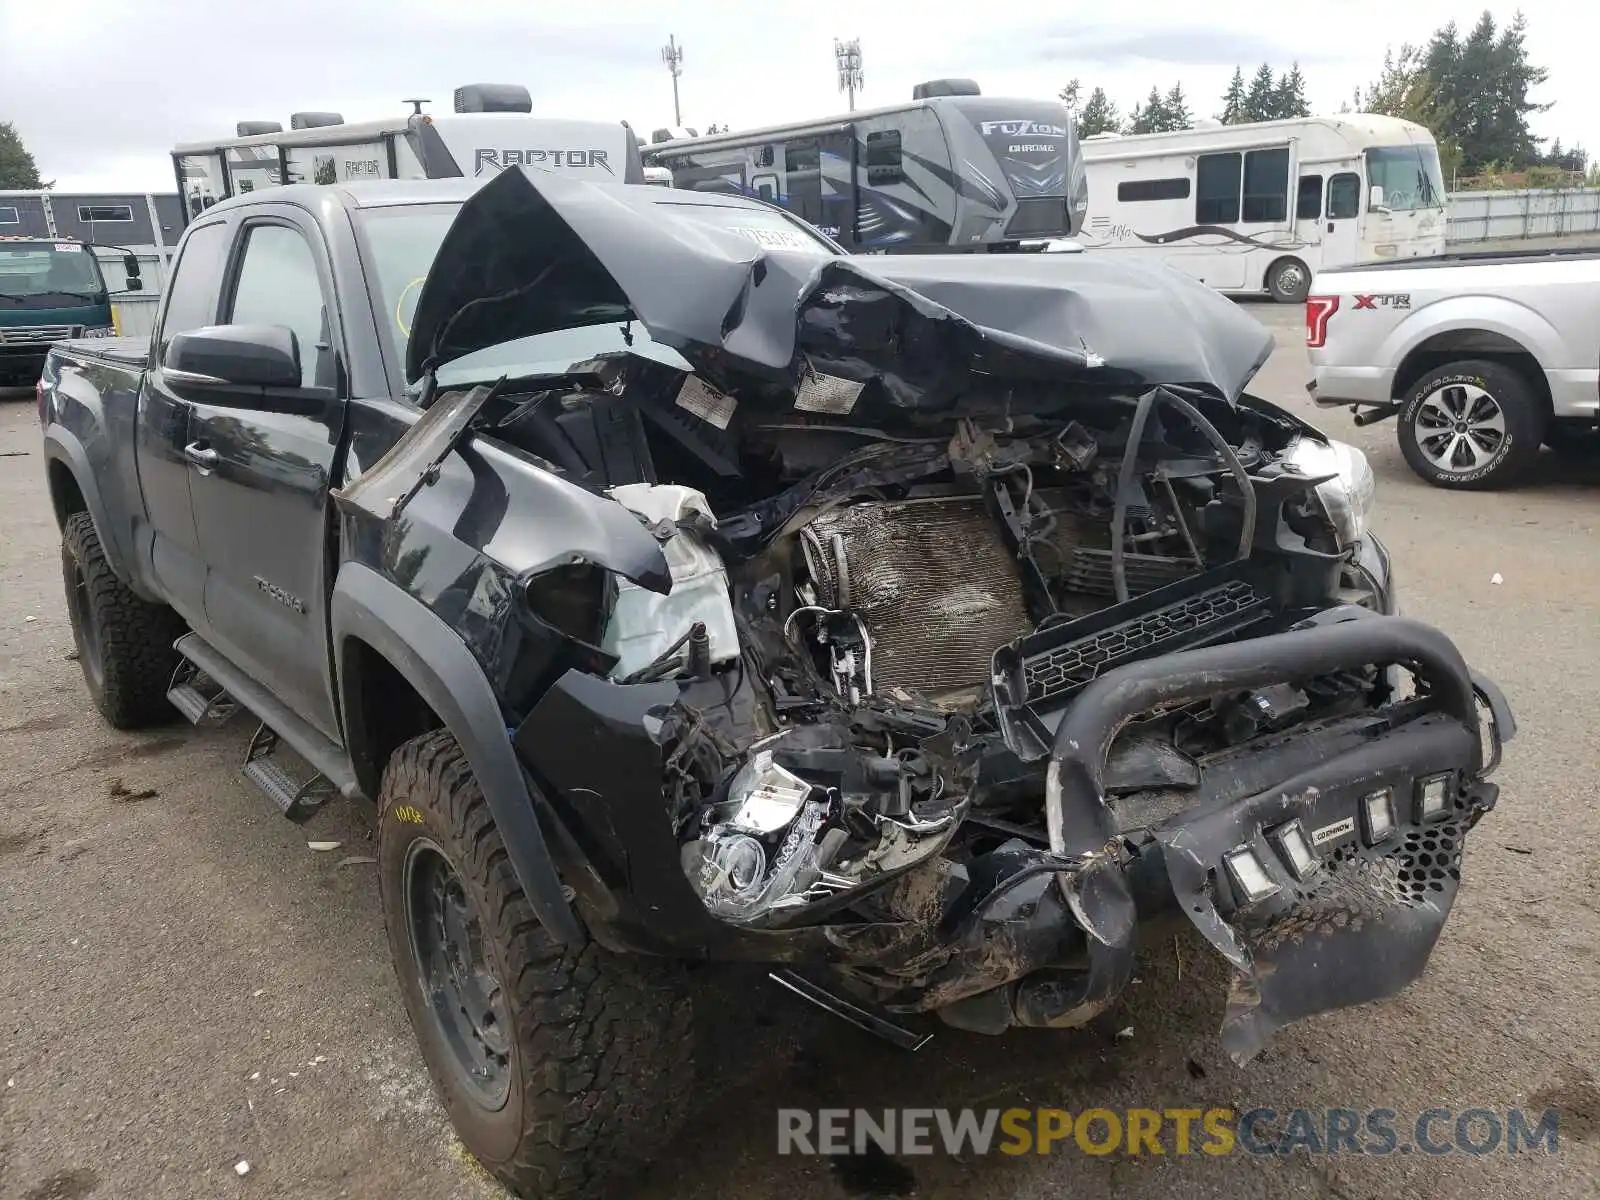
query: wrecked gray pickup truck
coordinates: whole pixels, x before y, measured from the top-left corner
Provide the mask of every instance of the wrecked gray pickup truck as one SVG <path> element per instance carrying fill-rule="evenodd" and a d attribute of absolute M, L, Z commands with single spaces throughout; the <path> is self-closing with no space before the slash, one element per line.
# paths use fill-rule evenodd
<path fill-rule="evenodd" d="M 244 770 L 297 819 L 337 791 L 378 801 L 380 884 L 398 979 L 425 1055 L 463 1140 L 501 1179 L 527 1195 L 588 1195 L 672 1134 L 691 1092 L 685 960 L 755 960 L 797 993 L 895 1043 L 919 1045 L 932 1019 L 973 1032 L 1082 1025 L 1114 1001 L 1131 976 L 1137 929 L 1165 917 L 1190 920 L 1237 971 L 1221 1038 L 1243 1060 L 1287 1021 L 1392 994 L 1421 972 L 1457 892 L 1465 835 L 1497 799 L 1489 775 L 1515 726 L 1502 698 L 1436 629 L 1396 615 L 1387 555 L 1367 526 L 1374 484 L 1361 456 L 1243 390 L 1272 347 L 1258 323 L 1198 283 L 1089 256 L 853 258 L 781 210 L 735 197 L 588 184 L 512 168 L 481 189 L 445 182 L 285 188 L 216 205 L 188 230 L 153 346 L 58 347 L 47 370 L 42 412 L 74 625 L 90 690 L 110 720 L 130 726 L 176 707 L 206 723 L 243 708 L 262 720 Z M 306 784 L 278 761 L 284 745 L 314 769 Z"/>

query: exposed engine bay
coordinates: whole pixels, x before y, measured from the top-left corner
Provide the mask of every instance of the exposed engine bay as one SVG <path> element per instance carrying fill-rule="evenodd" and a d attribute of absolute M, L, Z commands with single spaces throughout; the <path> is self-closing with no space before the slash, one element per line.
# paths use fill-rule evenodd
<path fill-rule="evenodd" d="M 584 367 L 594 378 L 497 402 L 496 432 L 524 451 L 558 462 L 635 515 L 660 545 L 673 585 L 654 591 L 606 573 L 582 571 L 587 600 L 530 586 L 529 604 L 591 649 L 584 670 L 625 691 L 651 690 L 639 721 L 659 761 L 659 801 L 679 871 L 706 914 L 733 938 L 820 933 L 849 985 L 892 1013 L 931 1011 L 966 1029 L 1082 1024 L 1112 1000 L 1131 970 L 1131 934 L 1142 912 L 1177 907 L 1171 881 L 1199 869 L 1186 913 L 1243 972 L 1223 1038 L 1246 1058 L 1285 1020 L 1388 991 L 1419 969 L 1446 910 L 1404 889 L 1415 872 L 1340 812 L 1368 803 L 1352 792 L 1350 757 L 1376 757 L 1410 781 L 1431 760 L 1454 788 L 1469 778 L 1443 766 L 1472 740 L 1461 726 L 1432 727 L 1427 706 L 1398 710 L 1390 658 L 1360 650 L 1293 668 L 1257 656 L 1281 638 L 1340 638 L 1390 605 L 1386 584 L 1362 564 L 1352 496 L 1362 485 L 1331 445 L 1286 415 L 1254 402 L 1232 411 L 1196 391 L 1156 387 L 1137 397 L 1081 396 L 1068 413 L 974 412 L 936 432 L 904 421 L 893 431 L 807 416 L 707 430 L 641 416 L 620 396 L 693 385 L 630 356 Z M 1353 917 L 1391 909 L 1408 945 L 1391 973 L 1329 987 L 1326 965 L 1261 984 L 1261 964 L 1313 953 L 1288 936 L 1309 902 L 1338 939 Z M 1080 741 L 1068 727 L 1104 710 L 1083 698 L 1145 666 L 1159 685 Z M 1461 791 L 1441 843 L 1413 833 L 1406 853 L 1451 862 L 1485 792 Z M 1199 866 L 1185 830 L 1224 814 L 1211 838 L 1244 866 Z M 564 736 L 571 720 L 548 700 L 522 726 L 527 745 Z M 1279 859 L 1313 891 L 1286 893 L 1250 847 L 1266 828 Z M 1160 664 L 1227 652 L 1213 674 L 1161 679 Z M 674 460 L 673 483 L 649 483 L 663 460 Z M 1068 769 L 1084 746 L 1075 802 Z M 1272 788 L 1299 779 L 1297 803 Z"/>
<path fill-rule="evenodd" d="M 948 433 L 889 432 L 814 419 L 748 425 L 686 483 L 610 482 L 617 463 L 646 468 L 682 447 L 666 430 L 615 418 L 625 372 L 654 373 L 629 358 L 601 371 L 606 385 L 518 398 L 499 425 L 526 450 L 579 467 L 650 528 L 663 547 L 674 585 L 664 597 L 624 580 L 603 600 L 591 644 L 612 657 L 606 677 L 621 684 L 673 681 L 683 689 L 665 796 L 688 879 L 720 920 L 763 928 L 811 919 L 946 847 L 965 820 L 980 840 L 1006 832 L 1047 842 L 1040 795 L 1049 716 L 1106 669 L 1229 636 L 1282 615 L 1300 590 L 1313 598 L 1337 592 L 1349 570 L 1336 529 L 1294 452 L 1304 432 L 1266 411 L 1232 419 L 1236 446 L 1185 396 L 1163 388 L 1140 400 L 1106 398 L 1073 407 L 1079 416 L 970 416 Z M 1364 704 L 1378 681 L 1375 672 L 1198 707 L 1139 730 L 1137 764 L 1127 764 L 1129 808 L 1173 806 L 1156 792 L 1197 786 L 1196 759 L 1270 730 Z M 581 436 L 600 424 L 612 433 L 608 454 L 583 455 Z M 1256 554 L 1259 528 L 1272 569 L 1238 569 Z M 1345 598 L 1377 607 L 1384 598 L 1357 586 Z M 702 696 L 737 691 L 740 700 L 703 706 Z M 737 484 L 708 468 L 737 463 Z M 1275 499 L 1264 522 L 1258 488 Z"/>
<path fill-rule="evenodd" d="M 1272 339 L 1204 286 L 1101 263 L 902 260 L 889 265 L 768 252 L 698 227 L 653 265 L 632 250 L 661 243 L 659 206 L 701 202 L 630 194 L 607 199 L 532 176 L 497 180 L 473 197 L 485 221 L 458 220 L 442 250 L 460 263 L 424 291 L 412 344 L 459 352 L 613 311 L 627 347 L 549 374 L 424 395 L 426 429 L 345 495 L 388 521 L 469 431 L 495 488 L 527 488 L 536 536 L 493 611 L 512 615 L 480 644 L 555 854 L 595 936 L 615 949 L 827 967 L 858 1002 L 884 1014 L 932 1013 L 966 1030 L 1082 1025 L 1128 982 L 1134 926 L 1163 912 L 1187 918 L 1239 970 L 1223 1041 L 1242 1060 L 1288 1020 L 1392 993 L 1420 973 L 1455 896 L 1464 834 L 1496 800 L 1490 772 L 1515 725 L 1503 700 L 1436 629 L 1395 616 L 1386 555 L 1366 527 L 1373 480 L 1362 456 L 1243 391 Z M 522 306 L 519 279 L 565 281 L 563 304 Z"/>

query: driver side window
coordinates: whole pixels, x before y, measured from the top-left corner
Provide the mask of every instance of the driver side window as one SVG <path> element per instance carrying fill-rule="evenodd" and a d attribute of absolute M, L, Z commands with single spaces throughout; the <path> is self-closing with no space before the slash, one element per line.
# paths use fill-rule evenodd
<path fill-rule="evenodd" d="M 303 387 L 332 386 L 334 379 L 328 320 L 311 246 L 298 231 L 285 225 L 263 224 L 249 229 L 226 321 L 231 324 L 267 324 L 289 327 L 296 336 L 300 353 Z"/>

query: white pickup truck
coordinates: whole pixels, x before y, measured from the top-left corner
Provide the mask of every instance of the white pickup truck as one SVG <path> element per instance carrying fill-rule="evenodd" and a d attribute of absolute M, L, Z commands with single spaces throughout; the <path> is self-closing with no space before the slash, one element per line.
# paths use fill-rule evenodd
<path fill-rule="evenodd" d="M 1600 248 L 1454 254 L 1367 264 L 1318 273 L 1306 302 L 1307 340 L 1314 377 L 1308 387 L 1318 406 L 1350 405 L 1359 425 L 1398 415 L 1399 444 L 1411 468 L 1430 483 L 1443 488 L 1480 489 L 1509 486 L 1537 464 L 1542 444 L 1558 450 L 1593 447 L 1600 416 Z"/>

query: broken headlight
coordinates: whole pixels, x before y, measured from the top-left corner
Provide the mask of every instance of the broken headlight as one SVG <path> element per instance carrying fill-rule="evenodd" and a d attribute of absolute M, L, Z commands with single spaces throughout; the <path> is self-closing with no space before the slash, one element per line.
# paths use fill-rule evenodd
<path fill-rule="evenodd" d="M 1335 476 L 1316 486 L 1316 494 L 1333 526 L 1341 548 L 1347 549 L 1361 541 L 1366 533 L 1375 503 L 1375 478 L 1365 455 L 1353 446 L 1331 439 L 1325 442 L 1304 435 L 1293 446 L 1285 460 L 1309 477 Z"/>
<path fill-rule="evenodd" d="M 945 776 L 920 751 L 907 747 L 892 755 L 827 743 L 828 731 L 811 732 L 791 730 L 764 740 L 735 773 L 717 799 L 700 810 L 691 838 L 682 846 L 682 865 L 689 882 L 711 913 L 735 925 L 770 925 L 798 909 L 848 893 L 927 859 L 942 847 L 955 827 L 959 798 L 947 788 Z"/>

